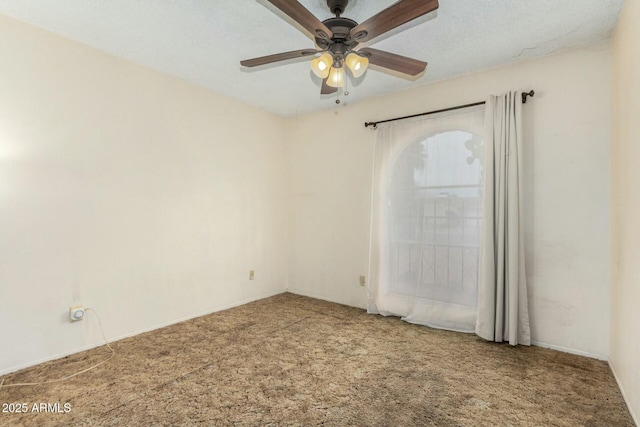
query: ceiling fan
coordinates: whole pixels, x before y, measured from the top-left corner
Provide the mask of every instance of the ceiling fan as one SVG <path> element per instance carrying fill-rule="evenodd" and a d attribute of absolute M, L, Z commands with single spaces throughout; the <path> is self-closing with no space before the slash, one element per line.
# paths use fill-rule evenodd
<path fill-rule="evenodd" d="M 359 24 L 355 21 L 341 16 L 348 4 L 348 0 L 327 0 L 328 7 L 335 17 L 321 21 L 296 0 L 267 0 L 276 7 L 314 35 L 317 49 L 303 49 L 260 57 L 241 61 L 242 66 L 253 67 L 280 61 L 321 54 L 311 62 L 312 71 L 319 77 L 323 79 L 322 83 L 321 94 L 329 94 L 337 92 L 338 88 L 344 86 L 345 77 L 344 64 L 356 79 L 366 71 L 368 63 L 411 76 L 416 76 L 426 69 L 427 63 L 404 56 L 367 47 L 356 49 L 359 44 L 369 41 L 401 25 L 435 10 L 439 7 L 438 0 L 400 0 L 367 20 Z"/>

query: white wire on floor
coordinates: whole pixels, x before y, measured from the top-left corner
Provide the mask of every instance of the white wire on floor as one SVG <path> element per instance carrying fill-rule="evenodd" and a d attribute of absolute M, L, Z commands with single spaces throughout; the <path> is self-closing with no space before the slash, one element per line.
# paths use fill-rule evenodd
<path fill-rule="evenodd" d="M 4 385 L 4 377 L 0 382 L 0 389 L 5 388 L 11 387 L 28 386 L 34 386 L 62 382 L 87 372 L 96 368 L 104 364 L 110 360 L 116 355 L 115 350 L 111 347 L 106 338 L 104 332 L 102 325 L 101 320 L 96 310 L 89 308 L 85 308 L 86 311 L 92 311 L 95 315 L 98 321 L 99 326 L 102 337 L 107 347 L 111 351 L 111 355 L 106 359 L 98 363 L 80 371 L 75 373 L 58 379 L 50 380 L 46 380 L 41 382 L 8 384 Z"/>

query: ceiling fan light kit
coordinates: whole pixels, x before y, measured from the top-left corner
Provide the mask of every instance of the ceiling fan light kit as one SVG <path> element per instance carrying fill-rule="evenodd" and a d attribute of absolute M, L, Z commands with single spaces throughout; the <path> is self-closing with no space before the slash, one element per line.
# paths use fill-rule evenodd
<path fill-rule="evenodd" d="M 392 53 L 369 48 L 356 49 L 360 43 L 369 41 L 401 25 L 435 10 L 439 7 L 438 0 L 400 0 L 367 20 L 360 24 L 355 21 L 341 16 L 348 4 L 348 0 L 327 0 L 327 5 L 334 17 L 321 22 L 310 12 L 296 0 L 267 0 L 315 36 L 316 50 L 306 49 L 267 56 L 241 61 L 242 66 L 252 67 L 295 58 L 320 54 L 311 61 L 311 68 L 314 74 L 322 79 L 321 94 L 329 94 L 337 92 L 339 88 L 345 86 L 345 64 L 354 78 L 361 78 L 370 64 L 410 76 L 417 76 L 426 69 L 428 63 Z"/>

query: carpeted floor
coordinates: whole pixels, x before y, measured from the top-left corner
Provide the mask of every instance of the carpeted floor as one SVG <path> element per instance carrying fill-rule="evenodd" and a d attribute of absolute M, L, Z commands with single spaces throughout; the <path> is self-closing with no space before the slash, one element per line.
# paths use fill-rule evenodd
<path fill-rule="evenodd" d="M 284 294 L 113 343 L 117 356 L 96 369 L 62 383 L 41 386 L 0 389 L 0 404 L 28 403 L 27 414 L 0 413 L 0 426 L 82 425 L 133 426 L 222 425 L 445 426 L 634 426 L 607 363 L 536 347 L 514 347 L 487 343 L 474 336 L 407 324 L 395 318 L 367 315 L 363 310 L 289 294 Z M 30 368 L 5 377 L 5 384 L 63 377 L 103 359 L 110 353 L 103 347 Z M 34 403 L 59 403 L 59 413 L 32 412 Z"/>

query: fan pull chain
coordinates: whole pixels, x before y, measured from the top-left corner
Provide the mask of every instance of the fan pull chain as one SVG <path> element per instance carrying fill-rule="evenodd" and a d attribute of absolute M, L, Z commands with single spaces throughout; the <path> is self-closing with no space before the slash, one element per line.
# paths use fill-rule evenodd
<path fill-rule="evenodd" d="M 345 84 L 344 95 L 345 97 L 349 95 L 348 87 L 348 83 L 349 79 L 347 74 L 345 71 Z"/>
<path fill-rule="evenodd" d="M 345 88 L 343 92 L 345 97 L 349 95 L 348 86 L 348 79 L 346 75 L 344 80 L 345 84 Z M 340 98 L 339 97 L 339 93 L 340 89 L 338 87 L 338 90 L 336 92 L 336 96 L 337 98 L 335 102 L 336 104 L 340 104 L 341 102 Z"/>

